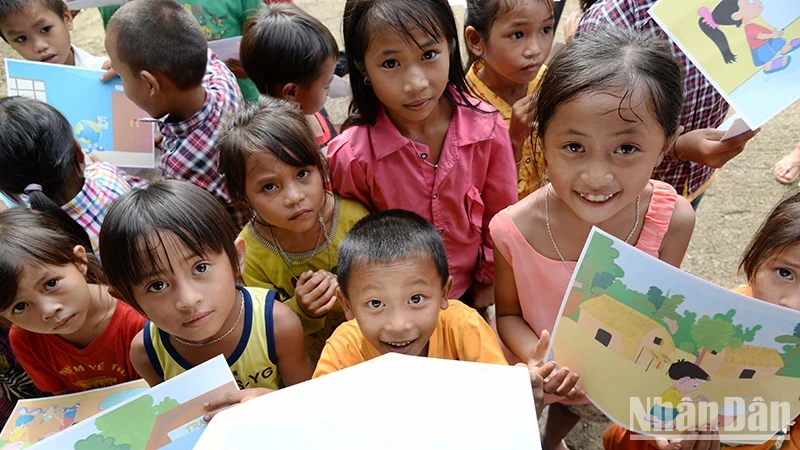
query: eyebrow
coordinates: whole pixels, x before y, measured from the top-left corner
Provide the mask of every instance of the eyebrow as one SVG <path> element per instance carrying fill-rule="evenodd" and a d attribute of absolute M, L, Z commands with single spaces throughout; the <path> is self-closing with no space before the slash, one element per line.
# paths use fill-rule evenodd
<path fill-rule="evenodd" d="M 377 56 L 381 58 L 389 56 L 400 53 L 400 50 L 390 48 L 380 52 Z M 423 50 L 429 47 L 436 45 L 438 43 L 433 39 L 431 38 L 423 44 L 418 46 L 419 48 Z"/>

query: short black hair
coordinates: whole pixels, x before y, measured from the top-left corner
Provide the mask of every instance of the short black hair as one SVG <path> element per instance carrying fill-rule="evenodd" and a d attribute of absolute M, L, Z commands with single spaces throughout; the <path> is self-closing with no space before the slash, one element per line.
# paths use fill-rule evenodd
<path fill-rule="evenodd" d="M 63 19 L 64 12 L 68 10 L 64 0 L 0 0 L 0 21 L 5 20 L 8 16 L 25 10 L 31 7 L 36 2 L 37 2 L 46 8 L 52 11 Z M 5 37 L 0 31 L 0 37 L 7 42 Z"/>
<path fill-rule="evenodd" d="M 173 0 L 136 0 L 125 4 L 111 16 L 107 28 L 107 34 L 114 34 L 116 42 L 116 51 L 121 61 L 135 73 L 145 70 L 158 72 L 165 76 L 181 90 L 188 90 L 201 84 L 206 71 L 208 52 L 206 37 L 194 16 L 182 5 Z"/>
<path fill-rule="evenodd" d="M 101 227 L 100 238 L 100 255 L 109 285 L 119 293 L 122 300 L 141 311 L 133 296 L 133 287 L 140 284 L 153 275 L 171 270 L 170 260 L 162 261 L 157 254 L 158 248 L 170 239 L 179 241 L 196 255 L 218 254 L 225 253 L 228 257 L 237 279 L 239 267 L 238 256 L 234 243 L 238 233 L 232 220 L 225 207 L 210 193 L 190 183 L 176 180 L 163 180 L 151 184 L 145 188 L 132 191 L 122 196 L 112 204 Z"/>
<path fill-rule="evenodd" d="M 301 86 L 307 86 L 313 83 L 321 74 L 322 65 L 328 60 L 337 58 L 339 50 L 333 35 L 321 22 L 293 4 L 276 4 L 270 6 L 265 10 L 257 10 L 248 18 L 243 27 L 240 51 L 240 61 L 247 74 L 254 83 L 261 94 L 281 97 L 277 90 L 287 83 L 295 83 Z"/>
<path fill-rule="evenodd" d="M 431 258 L 436 266 L 444 288 L 449 278 L 449 270 L 444 242 L 434 226 L 416 213 L 396 209 L 374 213 L 361 219 L 342 240 L 338 250 L 338 282 L 343 293 L 346 297 L 350 274 L 358 264 L 389 263 L 398 260 L 412 258 L 416 259 Z"/>
<path fill-rule="evenodd" d="M 682 359 L 681 359 L 671 365 L 668 371 L 668 376 L 673 380 L 680 380 L 681 378 L 688 377 L 694 379 L 699 379 L 709 381 L 710 377 L 707 372 L 695 364 Z"/>

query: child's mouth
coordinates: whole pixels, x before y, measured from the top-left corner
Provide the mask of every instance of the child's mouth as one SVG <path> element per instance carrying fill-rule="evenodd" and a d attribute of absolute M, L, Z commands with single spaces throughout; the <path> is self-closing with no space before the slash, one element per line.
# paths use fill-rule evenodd
<path fill-rule="evenodd" d="M 390 351 L 400 353 L 407 353 L 411 347 L 416 341 L 416 339 L 406 341 L 388 342 L 380 341 L 387 346 Z"/>
<path fill-rule="evenodd" d="M 578 194 L 585 200 L 589 202 L 596 203 L 604 203 L 613 198 L 618 193 L 604 194 L 597 194 L 583 193 L 579 192 Z"/>

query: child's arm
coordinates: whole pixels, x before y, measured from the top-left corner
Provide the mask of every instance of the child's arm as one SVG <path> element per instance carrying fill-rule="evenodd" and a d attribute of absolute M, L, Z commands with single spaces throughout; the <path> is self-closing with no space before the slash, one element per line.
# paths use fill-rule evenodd
<path fill-rule="evenodd" d="M 496 321 L 498 333 L 504 344 L 518 357 L 523 361 L 527 361 L 529 356 L 533 354 L 539 339 L 534 332 L 523 318 L 515 281 L 515 276 L 512 268 L 502 255 L 498 249 L 494 249 L 495 278 Z"/>
<path fill-rule="evenodd" d="M 283 385 L 290 386 L 311 379 L 313 372 L 313 368 L 306 351 L 303 330 L 298 318 L 289 308 L 276 301 L 273 306 L 273 315 L 275 347 L 278 369 Z"/>
<path fill-rule="evenodd" d="M 691 238 L 695 223 L 695 213 L 689 201 L 678 194 L 669 227 L 662 241 L 661 247 L 659 251 L 659 259 L 676 267 L 680 267 Z"/>
<path fill-rule="evenodd" d="M 146 329 L 141 331 L 136 335 L 131 343 L 130 357 L 132 365 L 138 374 L 152 387 L 161 383 L 165 380 L 157 374 L 148 357 L 143 338 Z"/>

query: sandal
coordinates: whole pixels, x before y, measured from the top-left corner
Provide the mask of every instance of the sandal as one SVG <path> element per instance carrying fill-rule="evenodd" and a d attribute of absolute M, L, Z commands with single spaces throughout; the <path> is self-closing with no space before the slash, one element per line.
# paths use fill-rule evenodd
<path fill-rule="evenodd" d="M 799 48 L 800 48 L 800 38 L 796 38 L 791 41 L 790 42 L 790 49 L 783 54 L 787 54 Z"/>
<path fill-rule="evenodd" d="M 792 184 L 800 178 L 800 160 L 792 162 L 786 161 L 792 154 L 787 154 L 779 162 L 775 164 L 774 173 L 777 181 L 787 185 Z"/>
<path fill-rule="evenodd" d="M 773 60 L 768 64 L 768 68 L 764 68 L 764 73 L 767 74 L 775 73 L 786 69 L 791 61 L 791 57 L 787 55 L 782 56 L 777 58 Z"/>

